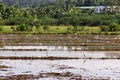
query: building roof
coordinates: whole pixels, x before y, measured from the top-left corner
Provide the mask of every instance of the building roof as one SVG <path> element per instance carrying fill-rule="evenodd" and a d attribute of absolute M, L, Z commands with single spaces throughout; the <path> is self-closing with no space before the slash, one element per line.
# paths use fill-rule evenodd
<path fill-rule="evenodd" d="M 83 7 L 79 7 L 77 8 L 86 9 L 90 9 L 101 8 L 105 8 L 105 6 L 81 6 Z"/>

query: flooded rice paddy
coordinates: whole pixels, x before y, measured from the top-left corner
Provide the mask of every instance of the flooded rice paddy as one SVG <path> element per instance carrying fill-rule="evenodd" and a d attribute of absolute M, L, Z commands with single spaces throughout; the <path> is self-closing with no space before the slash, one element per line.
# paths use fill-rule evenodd
<path fill-rule="evenodd" d="M 7 78 L 16 76 L 21 75 L 27 76 L 28 75 L 32 75 L 34 76 L 27 79 L 35 79 L 35 76 L 38 79 L 43 80 L 47 78 L 47 80 L 72 80 L 93 79 L 100 79 L 113 80 L 119 80 L 120 78 L 120 61 L 118 60 L 93 60 L 77 59 L 69 59 L 67 60 L 0 60 L 0 64 L 6 66 L 8 66 L 8 68 L 1 68 L 0 73 L 0 78 L 7 79 Z M 75 79 L 70 79 L 73 78 Z"/>
<path fill-rule="evenodd" d="M 120 36 L 118 35 L 99 35 L 101 36 L 95 35 L 91 35 L 85 36 L 87 35 L 81 36 L 69 35 L 60 35 L 62 34 L 56 35 L 48 35 L 50 36 L 43 34 L 33 34 L 35 35 L 27 34 L 1 34 L 0 37 L 0 80 L 120 80 Z"/>

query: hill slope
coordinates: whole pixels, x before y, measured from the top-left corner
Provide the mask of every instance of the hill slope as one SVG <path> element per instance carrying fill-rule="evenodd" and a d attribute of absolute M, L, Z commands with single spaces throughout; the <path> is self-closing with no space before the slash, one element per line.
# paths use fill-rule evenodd
<path fill-rule="evenodd" d="M 20 7 L 32 7 L 30 6 L 36 7 L 37 5 L 37 7 L 44 4 L 49 4 L 53 3 L 58 6 L 58 2 L 60 6 L 61 4 L 63 6 L 64 5 L 71 4 L 77 6 L 89 6 L 93 5 L 91 6 L 104 5 L 120 5 L 120 0 L 0 0 L 1 3 L 4 3 L 10 6 L 12 5 L 16 5 Z"/>
<path fill-rule="evenodd" d="M 20 7 L 26 7 L 35 6 L 39 6 L 43 4 L 48 4 L 53 2 L 55 0 L 0 0 L 0 2 L 6 4 L 10 6 L 12 5 L 16 5 Z"/>

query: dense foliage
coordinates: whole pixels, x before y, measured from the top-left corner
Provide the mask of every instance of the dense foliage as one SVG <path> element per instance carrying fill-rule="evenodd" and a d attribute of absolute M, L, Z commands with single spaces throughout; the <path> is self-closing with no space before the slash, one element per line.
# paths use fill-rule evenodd
<path fill-rule="evenodd" d="M 19 25 L 17 29 L 17 30 L 22 31 L 28 30 L 28 31 L 32 30 L 33 27 L 39 28 L 40 25 L 45 25 L 43 26 L 52 25 L 71 25 L 75 27 L 78 26 L 109 26 L 109 25 L 113 27 L 117 25 L 111 25 L 111 23 L 114 23 L 118 25 L 120 24 L 120 13 L 114 13 L 104 12 L 99 14 L 94 12 L 93 10 L 83 10 L 76 7 L 80 6 L 84 6 L 95 5 L 93 6 L 100 5 L 110 5 L 110 6 L 114 5 L 118 5 L 120 4 L 120 0 L 0 0 L 1 4 L 0 5 L 0 25 Z M 45 29 L 48 27 L 44 27 Z M 111 31 L 113 30 L 108 29 Z M 6 3 L 8 5 L 5 5 Z M 3 4 L 4 2 L 5 4 Z M 117 30 L 119 30 L 118 28 Z M 102 28 L 103 30 L 103 27 Z"/>

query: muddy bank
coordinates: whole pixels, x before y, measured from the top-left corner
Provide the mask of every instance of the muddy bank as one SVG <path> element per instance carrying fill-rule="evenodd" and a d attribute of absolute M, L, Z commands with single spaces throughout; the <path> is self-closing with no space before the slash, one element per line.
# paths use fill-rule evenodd
<path fill-rule="evenodd" d="M 69 50 L 71 46 L 80 47 L 82 48 L 80 49 L 74 49 L 74 51 L 81 51 L 79 50 L 84 51 L 120 51 L 120 35 L 73 35 L 67 34 L 69 35 L 59 34 L 0 34 L 0 44 L 1 48 L 3 46 L 65 46 L 69 47 Z"/>
<path fill-rule="evenodd" d="M 80 59 L 76 57 L 22 57 L 10 56 L 12 57 L 6 56 L 8 57 L 0 57 L 1 60 L 4 59 L 17 60 L 38 60 L 36 59 L 41 60 L 60 60 L 73 59 Z M 90 59 L 92 58 L 87 58 Z"/>
<path fill-rule="evenodd" d="M 80 75 L 76 75 L 70 72 L 62 73 L 58 73 L 53 72 L 49 73 L 39 73 L 39 75 L 31 75 L 33 74 L 25 75 L 18 75 L 6 76 L 2 76 L 1 75 L 0 80 L 44 80 L 42 79 L 49 80 L 87 80 L 85 79 L 90 80 L 109 80 L 109 78 L 101 78 L 103 77 L 99 78 L 91 78 L 85 77 L 87 78 L 82 78 L 82 76 Z"/>
<path fill-rule="evenodd" d="M 39 79 L 39 76 L 29 75 L 14 75 L 12 76 L 2 76 L 1 75 L 0 80 L 26 80 L 31 79 L 29 80 L 34 79 Z"/>
<path fill-rule="evenodd" d="M 108 57 L 104 58 L 106 57 L 101 58 L 97 58 L 89 57 L 85 57 L 81 58 L 77 57 L 21 57 L 11 56 L 3 57 L 4 56 L 0 57 L 1 60 L 4 59 L 17 60 L 62 60 L 75 59 L 89 59 L 87 60 L 92 59 L 97 59 L 95 60 L 100 59 L 104 60 L 107 59 L 116 59 L 120 60 L 119 56 L 118 58 L 116 57 L 112 58 L 114 57 L 110 58 L 111 57 L 106 58 Z M 0 67 L 1 67 L 1 66 L 0 65 Z"/>
<path fill-rule="evenodd" d="M 0 69 L 9 68 L 11 68 L 9 66 L 1 65 L 0 64 Z"/>

